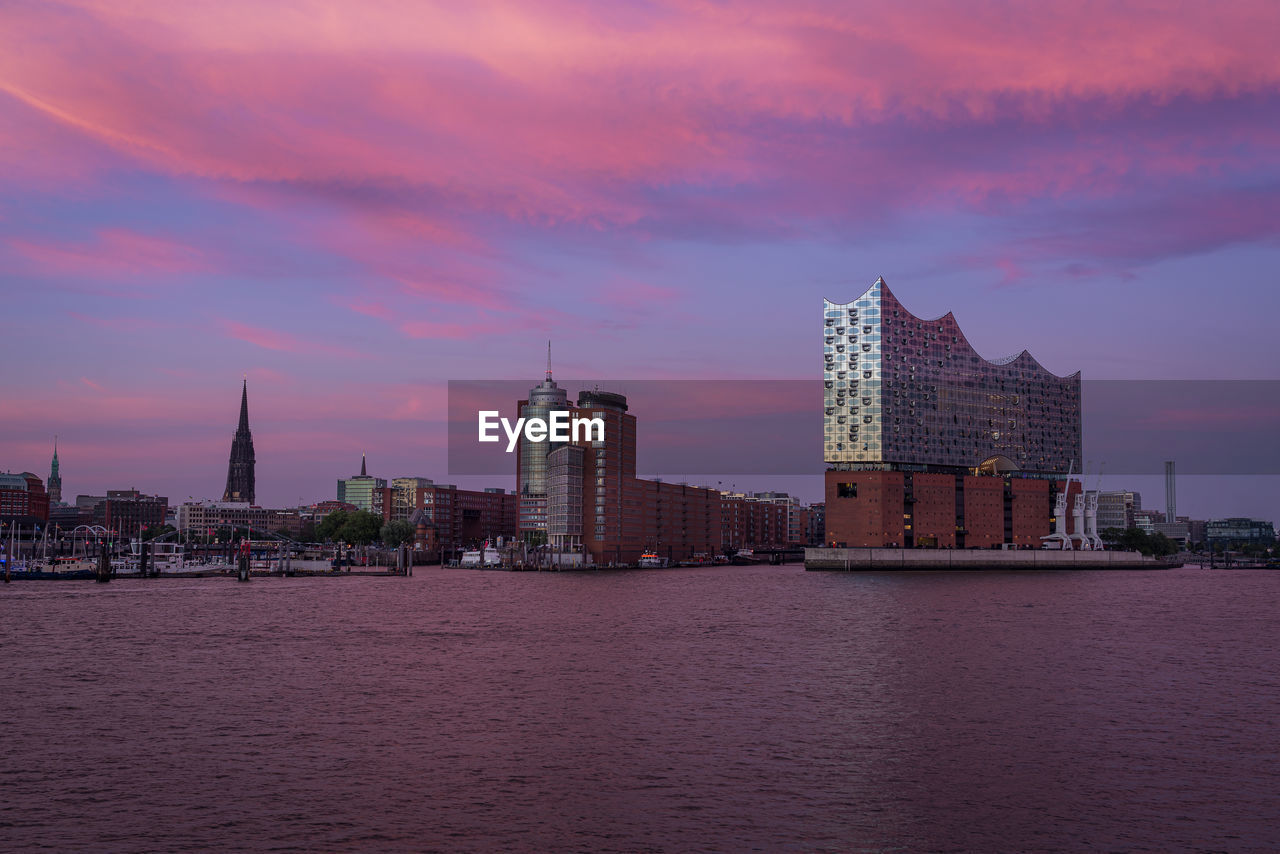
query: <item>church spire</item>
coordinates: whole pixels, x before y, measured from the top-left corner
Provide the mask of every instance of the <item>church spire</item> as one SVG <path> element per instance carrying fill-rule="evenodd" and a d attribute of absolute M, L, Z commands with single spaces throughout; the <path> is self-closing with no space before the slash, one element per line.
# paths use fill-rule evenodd
<path fill-rule="evenodd" d="M 256 499 L 255 468 L 256 461 L 248 419 L 247 393 L 247 376 L 242 384 L 242 395 L 238 425 L 231 448 L 226 486 L 222 500 L 226 502 L 240 502 L 254 504 Z"/>
<path fill-rule="evenodd" d="M 360 477 L 367 477 L 366 457 L 364 452 L 362 452 L 362 459 L 361 466 Z"/>
<path fill-rule="evenodd" d="M 53 452 L 50 475 L 47 482 L 46 487 L 49 497 L 51 506 L 61 503 L 61 486 L 60 467 L 57 450 L 57 437 L 55 434 Z"/>
<path fill-rule="evenodd" d="M 242 398 L 239 418 L 238 431 L 248 431 L 247 388 L 247 378 L 246 376 L 242 389 Z"/>

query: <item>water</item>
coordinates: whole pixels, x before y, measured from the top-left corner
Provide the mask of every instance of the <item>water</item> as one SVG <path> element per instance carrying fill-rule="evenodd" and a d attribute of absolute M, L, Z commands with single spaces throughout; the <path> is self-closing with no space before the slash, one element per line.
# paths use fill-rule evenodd
<path fill-rule="evenodd" d="M 1280 848 L 1276 647 L 1279 574 L 1256 571 L 880 574 L 805 573 L 798 567 L 722 568 L 541 576 L 420 568 L 413 578 L 138 580 L 16 583 L 0 589 L 0 849 L 124 851 L 225 850 L 847 851 L 1263 850 Z"/>

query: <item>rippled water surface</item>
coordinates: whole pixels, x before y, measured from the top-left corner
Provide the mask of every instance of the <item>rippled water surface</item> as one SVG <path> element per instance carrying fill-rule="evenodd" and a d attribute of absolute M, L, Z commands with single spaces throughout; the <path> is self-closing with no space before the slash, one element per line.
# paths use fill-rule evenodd
<path fill-rule="evenodd" d="M 86 582 L 19 582 L 0 588 L 0 848 L 111 851 L 202 849 L 728 851 L 1274 850 L 1280 847 L 1279 573 L 1260 571 L 830 574 L 790 566 L 543 575 L 419 568 L 413 578 L 122 580 L 101 586 Z"/>

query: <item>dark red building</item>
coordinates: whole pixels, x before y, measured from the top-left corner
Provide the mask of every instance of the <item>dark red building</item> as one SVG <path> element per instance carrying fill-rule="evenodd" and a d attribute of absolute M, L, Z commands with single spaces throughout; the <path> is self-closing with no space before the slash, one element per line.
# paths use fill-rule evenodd
<path fill-rule="evenodd" d="M 50 501 L 43 482 L 39 477 L 29 471 L 18 474 L 8 473 L 0 474 L 0 520 L 21 525 L 43 524 L 48 521 Z"/>

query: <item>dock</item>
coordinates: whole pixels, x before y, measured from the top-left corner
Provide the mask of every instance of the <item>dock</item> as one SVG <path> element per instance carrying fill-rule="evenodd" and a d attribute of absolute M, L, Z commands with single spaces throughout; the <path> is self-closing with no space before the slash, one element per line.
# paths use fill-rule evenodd
<path fill-rule="evenodd" d="M 805 570 L 875 571 L 1058 570 L 1113 569 L 1167 569 L 1182 565 L 1182 561 L 1147 557 L 1136 551 L 1045 550 L 1041 549 L 1016 550 L 863 548 L 807 548 L 804 553 Z"/>

